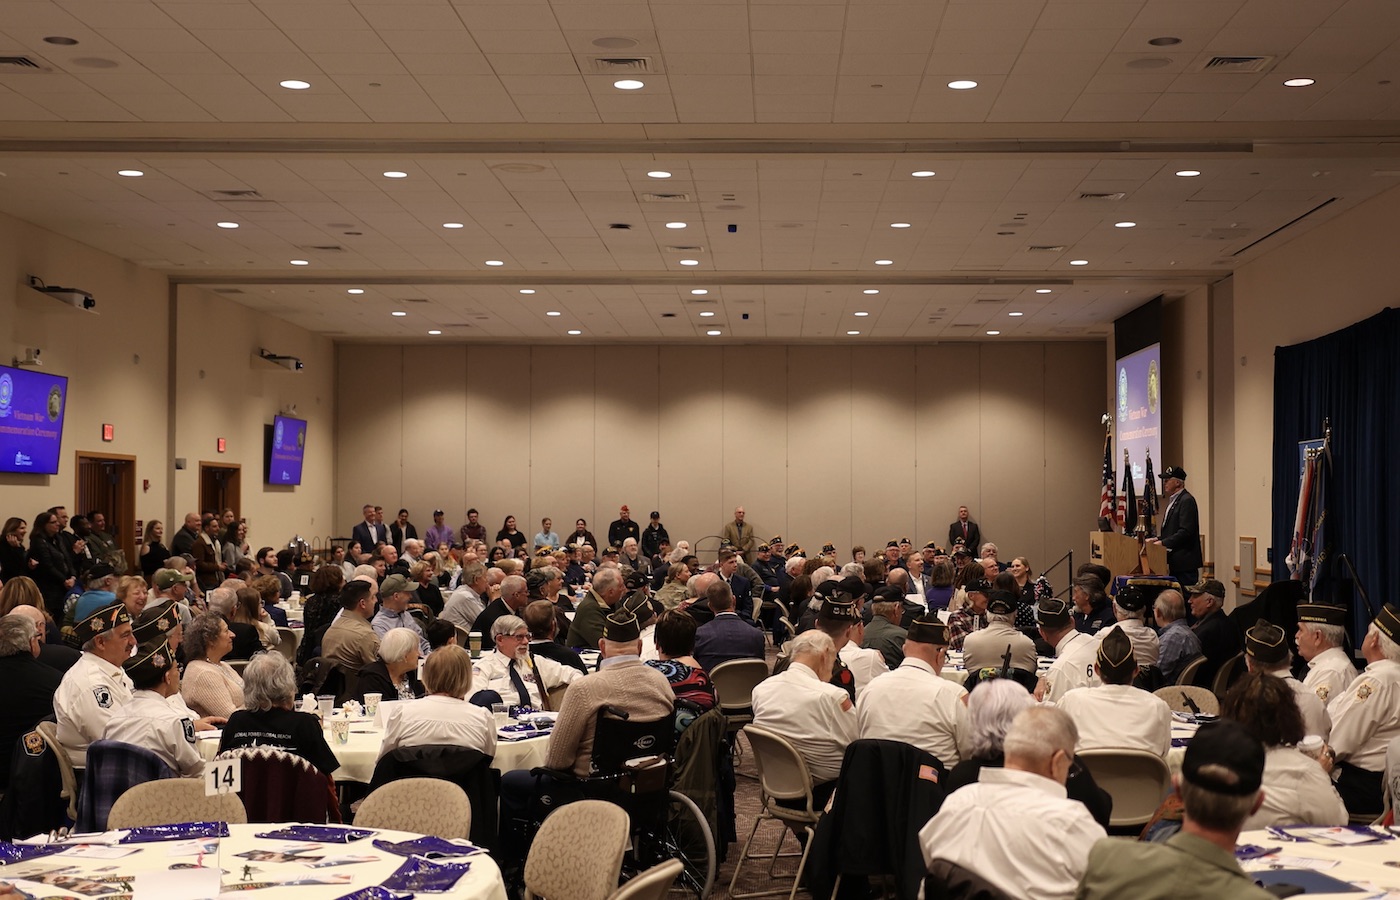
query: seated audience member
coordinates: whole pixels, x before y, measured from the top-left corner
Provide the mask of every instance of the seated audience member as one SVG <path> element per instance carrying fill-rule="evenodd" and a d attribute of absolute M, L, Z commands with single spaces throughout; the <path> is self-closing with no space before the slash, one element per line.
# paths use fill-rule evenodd
<path fill-rule="evenodd" d="M 1035 642 L 1015 628 L 1017 596 L 1005 590 L 992 589 L 987 593 L 986 612 L 986 623 L 981 629 L 966 635 L 962 648 L 964 652 L 964 667 L 970 674 L 985 668 L 1002 669 L 1008 650 L 1011 655 L 1011 667 L 1033 675 L 1037 669 Z M 970 599 L 976 594 L 970 588 Z"/>
<path fill-rule="evenodd" d="M 114 711 L 132 698 L 132 683 L 121 667 L 136 646 L 127 609 L 110 593 L 106 602 L 93 608 L 81 607 L 82 613 L 76 620 L 74 634 L 81 643 L 83 656 L 64 676 L 53 698 L 58 740 L 68 752 L 76 768 L 85 766 L 85 751 L 91 742 L 99 739 Z"/>
<path fill-rule="evenodd" d="M 706 589 L 706 597 L 710 611 L 714 613 L 714 618 L 699 627 L 695 639 L 695 657 L 706 671 L 712 671 L 717 665 L 730 660 L 751 658 L 764 659 L 766 645 L 764 633 L 736 613 L 735 599 L 728 583 L 718 579 Z"/>
<path fill-rule="evenodd" d="M 502 561 L 500 568 L 488 571 L 488 578 L 494 580 L 498 571 L 507 573 L 500 576 L 499 588 L 494 599 L 490 601 L 474 623 L 473 629 L 485 635 L 490 633 L 492 625 L 498 617 L 508 615 L 519 616 L 529 601 L 528 592 L 528 582 L 521 575 L 505 570 L 513 568 L 513 560 Z"/>
<path fill-rule="evenodd" d="M 1110 601 L 1105 590 L 1105 582 L 1093 575 L 1086 574 L 1076 577 L 1072 583 L 1071 599 L 1075 608 L 1074 619 L 1077 630 L 1093 635 L 1115 623 Z"/>
<path fill-rule="evenodd" d="M 654 598 L 662 604 L 666 610 L 672 610 L 677 608 L 687 599 L 686 590 L 686 585 L 692 574 L 686 566 L 680 562 L 670 563 L 665 573 L 663 585 L 656 591 Z"/>
<path fill-rule="evenodd" d="M 395 628 L 387 632 L 380 640 L 378 651 L 379 658 L 361 668 L 356 683 L 356 699 L 363 703 L 365 693 L 379 693 L 384 700 L 412 700 L 422 695 L 416 677 L 419 658 L 419 634 L 409 628 Z"/>
<path fill-rule="evenodd" d="M 369 621 L 374 605 L 374 585 L 353 579 L 340 594 L 341 614 L 327 630 L 323 638 L 321 655 L 343 669 L 355 673 L 378 658 L 379 640 Z"/>
<path fill-rule="evenodd" d="M 1293 660 L 1283 629 L 1262 619 L 1245 632 L 1245 658 L 1248 671 L 1265 673 L 1276 676 L 1295 693 L 1297 706 L 1303 720 L 1304 733 L 1320 736 L 1324 741 L 1330 737 L 1331 723 L 1326 707 L 1316 694 L 1292 676 L 1291 671 Z"/>
<path fill-rule="evenodd" d="M 950 649 L 962 651 L 967 636 L 986 627 L 989 623 L 987 612 L 991 587 L 989 583 L 979 578 L 964 582 L 963 587 L 966 598 L 964 604 L 951 613 L 947 622 L 950 632 Z"/>
<path fill-rule="evenodd" d="M 841 651 L 850 641 L 853 628 L 860 615 L 856 607 L 855 599 L 860 596 L 860 579 L 852 576 L 839 582 L 829 581 L 823 583 L 823 595 L 820 602 L 819 612 L 815 615 L 812 627 L 828 635 L 832 640 L 837 652 L 829 683 L 845 691 L 853 705 L 857 697 L 857 688 L 855 675 L 842 659 Z M 774 667 L 774 674 L 781 674 L 793 661 L 790 655 L 777 661 Z"/>
<path fill-rule="evenodd" d="M 231 609 L 225 613 L 235 637 L 234 648 L 229 658 L 247 659 L 266 650 L 276 647 L 280 641 L 280 636 L 265 614 L 258 590 L 249 586 L 237 588 Z"/>
<path fill-rule="evenodd" d="M 1098 680 L 1092 669 L 1098 644 L 1093 636 L 1078 630 L 1075 626 L 1069 605 L 1058 597 L 1045 597 L 1038 602 L 1037 611 L 1042 639 L 1055 650 L 1056 658 L 1038 684 L 1035 693 L 1036 699 L 1056 702 L 1071 689 L 1097 684 Z"/>
<path fill-rule="evenodd" d="M 487 601 L 488 583 L 485 566 L 480 562 L 472 562 L 463 566 L 458 589 L 451 594 L 446 601 L 440 617 L 467 631 L 473 630 L 474 623 L 485 607 Z"/>
<path fill-rule="evenodd" d="M 371 626 L 376 635 L 381 638 L 394 628 L 406 628 L 418 636 L 420 653 L 425 656 L 430 648 L 422 626 L 408 610 L 420 586 L 403 574 L 395 573 L 385 578 L 379 589 L 380 608 L 371 621 Z"/>
<path fill-rule="evenodd" d="M 838 660 L 850 671 L 855 691 L 855 699 L 858 700 L 863 691 L 878 677 L 888 673 L 889 669 L 882 654 L 877 650 L 863 648 L 865 626 L 858 607 L 854 612 L 848 632 L 848 638 L 838 651 Z"/>
<path fill-rule="evenodd" d="M 948 796 L 939 811 L 918 833 L 926 865 L 943 859 L 976 874 L 1011 898 L 1073 899 L 1093 844 L 1107 835 L 1082 804 L 1067 797 L 1065 783 L 1072 764 L 1077 736 L 1074 724 L 1063 711 L 1047 707 L 1022 710 L 1013 721 L 1003 742 L 1005 765 L 1000 768 L 982 768 L 977 782 L 958 789 Z"/>
<path fill-rule="evenodd" d="M 187 662 L 181 693 L 189 707 L 201 716 L 227 717 L 243 705 L 243 678 L 223 659 L 231 652 L 234 636 L 223 617 L 217 613 L 203 613 L 195 618 L 184 641 L 184 646 Z"/>
<path fill-rule="evenodd" d="M 657 659 L 644 661 L 647 665 L 660 671 L 666 678 L 677 700 L 686 700 L 707 711 L 715 706 L 716 700 L 714 688 L 706 671 L 693 656 L 696 641 L 697 627 L 693 618 L 681 610 L 668 610 L 658 617 L 654 632 Z"/>
<path fill-rule="evenodd" d="M 408 579 L 419 586 L 411 607 L 432 617 L 441 613 L 445 605 L 445 600 L 437 583 L 439 556 L 436 552 L 429 552 L 420 560 L 412 564 L 409 569 Z"/>
<path fill-rule="evenodd" d="M 56 670 L 39 662 L 40 636 L 33 619 L 23 614 L 13 612 L 0 618 L 0 682 L 8 685 L 5 701 L 0 707 L 0 791 L 7 786 L 13 752 L 21 736 L 33 729 L 38 722 L 54 714 L 54 698 L 63 676 Z"/>
<path fill-rule="evenodd" d="M 572 648 L 594 649 L 603 637 L 603 621 L 613 608 L 624 596 L 626 589 L 622 573 L 617 568 L 605 567 L 597 572 L 583 599 L 579 603 L 566 640 L 567 645 Z"/>
<path fill-rule="evenodd" d="M 312 576 L 309 595 L 303 599 L 302 618 L 304 629 L 303 640 L 309 639 L 312 635 L 323 630 L 330 625 L 339 609 L 338 596 L 346 581 L 344 569 L 337 565 L 329 564 L 320 567 Z"/>
<path fill-rule="evenodd" d="M 1172 588 L 1159 593 L 1154 603 L 1155 619 L 1160 629 L 1158 633 L 1159 649 L 1158 666 L 1166 683 L 1175 683 L 1186 663 L 1202 654 L 1200 641 L 1185 619 L 1185 603 L 1180 592 Z"/>
<path fill-rule="evenodd" d="M 180 673 L 167 643 L 148 648 L 124 662 L 123 667 L 134 686 L 132 699 L 116 711 L 107 722 L 102 735 L 103 740 L 116 741 L 140 747 L 155 754 L 178 775 L 189 777 L 202 776 L 205 761 L 197 749 L 194 722 L 171 706 L 167 699 L 180 693 Z"/>
<path fill-rule="evenodd" d="M 881 654 L 888 668 L 892 670 L 900 665 L 904 657 L 903 647 L 908 631 L 900 625 L 904 615 L 904 601 L 902 597 L 882 595 L 877 591 L 872 604 L 872 618 L 866 626 L 862 647 L 875 650 Z"/>
<path fill-rule="evenodd" d="M 222 733 L 218 752 L 257 746 L 270 747 L 303 757 L 324 774 L 332 774 L 340 765 L 326 741 L 322 726 L 317 715 L 295 711 L 296 677 L 290 664 L 280 653 L 255 656 L 244 670 L 244 708 L 232 713 Z"/>
<path fill-rule="evenodd" d="M 431 654 L 423 666 L 423 683 L 428 694 L 418 700 L 393 706 L 386 721 L 381 756 L 403 746 L 450 745 L 477 750 L 487 756 L 494 756 L 497 740 L 496 725 L 490 711 L 465 700 L 472 692 L 473 669 L 469 652 L 462 648 L 450 645 Z"/>
<path fill-rule="evenodd" d="M 457 630 L 455 626 L 442 619 L 436 619 L 424 629 L 430 646 L 430 652 L 435 651 L 449 645 L 458 647 L 457 638 Z"/>
<path fill-rule="evenodd" d="M 1174 778 L 1185 809 L 1182 830 L 1163 843 L 1103 839 L 1093 846 L 1078 891 L 1077 900 L 1177 900 L 1188 897 L 1227 900 L 1268 900 L 1274 895 L 1255 885 L 1235 860 L 1235 845 L 1243 824 L 1264 802 L 1260 790 L 1265 764 L 1264 747 L 1236 722 L 1220 722 L 1203 726 L 1188 745 L 1180 774 Z"/>
<path fill-rule="evenodd" d="M 1200 642 L 1206 660 L 1198 674 L 1199 683 L 1211 684 L 1220 667 L 1243 650 L 1242 636 L 1238 625 L 1221 610 L 1225 591 L 1223 584 L 1216 580 L 1208 580 L 1189 589 L 1191 612 L 1197 621 L 1193 629 Z"/>
<path fill-rule="evenodd" d="M 813 792 L 816 805 L 823 807 L 834 791 L 846 747 L 858 737 L 859 730 L 852 700 L 847 692 L 829 683 L 823 675 L 833 670 L 837 655 L 837 645 L 825 631 L 816 629 L 799 634 L 790 645 L 790 666 L 755 686 L 752 697 L 755 724 L 783 735 L 804 759 L 813 780 Z"/>
<path fill-rule="evenodd" d="M 546 560 L 530 569 L 525 576 L 527 587 L 526 609 L 531 603 L 542 601 L 550 603 L 555 621 L 552 640 L 563 650 L 568 650 L 562 639 L 566 636 L 571 625 L 571 621 L 567 613 L 572 611 L 572 606 L 567 599 L 568 595 L 564 591 L 563 572 Z M 526 619 L 523 608 L 517 615 Z M 535 631 L 532 626 L 532 638 Z"/>
<path fill-rule="evenodd" d="M 930 586 L 927 591 L 928 607 L 929 611 L 934 612 L 948 608 L 955 591 L 954 584 L 955 573 L 952 563 L 946 560 L 933 566 L 929 571 L 929 578 Z"/>
<path fill-rule="evenodd" d="M 640 656 L 644 663 L 658 658 L 655 641 L 655 629 L 658 613 L 662 607 L 653 601 L 644 590 L 640 590 L 624 599 L 621 606 L 636 617 L 640 628 L 640 639 L 642 648 Z"/>
<path fill-rule="evenodd" d="M 555 603 L 545 599 L 531 601 L 525 608 L 521 617 L 530 633 L 529 652 L 537 658 L 545 658 L 575 669 L 581 674 L 586 674 L 587 668 L 577 652 L 564 646 L 556 640 L 558 632 L 558 608 Z"/>
<path fill-rule="evenodd" d="M 1350 812 L 1357 815 L 1379 814 L 1383 805 L 1382 782 L 1387 746 L 1392 739 L 1400 736 L 1400 642 L 1400 606 L 1388 602 L 1369 626 L 1360 650 L 1368 665 L 1343 694 L 1333 700 L 1327 708 L 1332 720 L 1330 743 L 1339 773 L 1333 782 Z"/>
<path fill-rule="evenodd" d="M 475 666 L 476 689 L 494 691 L 508 704 L 526 706 L 536 709 L 548 709 L 548 689 L 585 677 L 579 670 L 542 656 L 537 657 L 530 652 L 530 634 L 524 620 L 514 615 L 506 615 L 495 619 L 490 636 L 495 648 L 483 653 Z"/>
<path fill-rule="evenodd" d="M 1351 657 L 1343 648 L 1346 641 L 1346 625 L 1349 612 L 1345 606 L 1317 603 L 1299 603 L 1297 607 L 1298 625 L 1296 639 L 1299 655 L 1308 662 L 1308 670 L 1303 682 L 1325 706 L 1345 692 L 1355 678 L 1357 673 Z"/>
<path fill-rule="evenodd" d="M 1056 702 L 1075 722 L 1079 738 L 1076 750 L 1123 749 L 1143 750 L 1165 758 L 1170 748 L 1171 734 L 1171 710 L 1161 698 L 1133 686 L 1138 670 L 1131 638 L 1119 628 L 1107 630 L 1097 649 L 1093 670 L 1103 684 L 1071 689 Z"/>
<path fill-rule="evenodd" d="M 912 622 L 905 641 L 902 662 L 895 670 L 874 680 L 857 700 L 856 714 L 860 738 L 893 740 L 911 744 L 933 755 L 949 770 L 961 760 L 966 739 L 967 721 L 966 691 L 959 685 L 941 677 L 948 647 L 947 627 L 934 615 Z"/>
<path fill-rule="evenodd" d="M 1263 778 L 1264 798 L 1262 806 L 1247 818 L 1243 831 L 1283 825 L 1347 825 L 1348 813 L 1327 772 L 1329 762 L 1302 753 L 1296 746 L 1304 737 L 1305 725 L 1296 703 L 1297 693 L 1280 678 L 1261 672 L 1250 672 L 1241 678 L 1227 693 L 1221 708 L 1222 717 L 1238 723 L 1254 738 L 1262 743 L 1266 752 Z"/>
<path fill-rule="evenodd" d="M 1125 586 L 1110 603 L 1116 622 L 1104 630 L 1117 628 L 1130 638 L 1136 663 L 1141 668 L 1158 665 L 1160 657 L 1160 642 L 1157 633 L 1145 624 L 1146 608 L 1146 594 L 1137 586 Z"/>
<path fill-rule="evenodd" d="M 285 611 L 279 608 L 278 604 L 283 598 L 283 582 L 277 576 L 262 576 L 253 580 L 248 586 L 258 592 L 262 609 L 259 621 L 263 623 L 260 632 L 270 625 L 272 629 L 279 627 L 287 627 L 288 619 Z M 307 589 L 309 593 L 310 587 L 308 576 Z"/>
<path fill-rule="evenodd" d="M 126 607 L 134 623 L 145 608 L 149 599 L 149 591 L 145 580 L 140 576 L 120 576 L 116 588 L 115 595 Z"/>

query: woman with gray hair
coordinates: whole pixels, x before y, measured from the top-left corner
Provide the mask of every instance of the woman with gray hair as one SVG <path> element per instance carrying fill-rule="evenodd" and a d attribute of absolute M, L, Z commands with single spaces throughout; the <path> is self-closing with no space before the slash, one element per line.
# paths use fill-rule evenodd
<path fill-rule="evenodd" d="M 243 706 L 244 684 L 242 677 L 223 659 L 233 649 L 234 635 L 221 614 L 208 611 L 194 618 L 182 642 L 187 664 L 181 683 L 181 695 L 189 707 L 202 717 L 227 717 Z"/>
<path fill-rule="evenodd" d="M 243 673 L 245 708 L 231 714 L 222 734 L 218 752 L 256 746 L 275 748 L 305 758 L 322 773 L 329 775 L 339 768 L 339 763 L 326 741 L 321 724 L 316 715 L 294 711 L 296 680 L 290 663 L 280 654 L 261 654 L 250 661 Z"/>
<path fill-rule="evenodd" d="M 1004 743 L 1012 722 L 1021 711 L 1035 705 L 1035 701 L 1024 687 L 1009 679 L 996 679 L 979 683 L 967 697 L 968 717 L 967 756 L 949 772 L 944 784 L 949 794 L 963 786 L 977 782 L 983 767 L 998 768 L 1004 766 Z M 1108 793 L 1096 785 L 1088 771 L 1076 758 L 1072 763 L 1066 785 L 1068 799 L 1081 801 L 1100 825 L 1107 829 L 1112 807 L 1112 800 Z"/>
<path fill-rule="evenodd" d="M 397 627 L 386 632 L 379 642 L 379 658 L 361 668 L 356 687 L 357 699 L 363 703 L 365 693 L 379 693 L 382 699 L 395 700 L 413 700 L 423 695 L 416 678 L 420 648 L 420 637 L 414 630 L 404 627 Z"/>

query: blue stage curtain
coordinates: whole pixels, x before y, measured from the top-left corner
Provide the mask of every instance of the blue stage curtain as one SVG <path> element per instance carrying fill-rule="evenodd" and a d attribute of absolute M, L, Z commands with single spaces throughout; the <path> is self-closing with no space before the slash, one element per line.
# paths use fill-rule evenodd
<path fill-rule="evenodd" d="M 1329 598 L 1348 573 L 1337 557 L 1343 552 L 1353 564 L 1373 609 L 1365 609 L 1358 591 L 1353 602 L 1353 640 L 1359 640 L 1375 613 L 1400 588 L 1400 311 L 1391 308 L 1347 328 L 1301 344 L 1275 349 L 1272 521 L 1273 572 L 1275 580 L 1289 578 L 1285 559 L 1289 550 L 1299 491 L 1299 441 L 1322 437 L 1324 419 L 1330 420 L 1332 465 L 1326 491 L 1328 552 L 1318 589 L 1319 599 Z"/>

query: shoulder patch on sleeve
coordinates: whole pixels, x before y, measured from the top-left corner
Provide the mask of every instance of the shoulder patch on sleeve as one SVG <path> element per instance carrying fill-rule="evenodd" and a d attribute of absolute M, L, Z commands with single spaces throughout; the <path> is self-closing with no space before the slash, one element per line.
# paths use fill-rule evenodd
<path fill-rule="evenodd" d="M 1356 691 L 1356 700 L 1360 702 L 1365 700 L 1374 693 L 1374 686 L 1368 681 L 1359 684 Z"/>
<path fill-rule="evenodd" d="M 196 741 L 194 724 L 188 717 L 180 719 L 185 739 L 192 744 Z"/>
<path fill-rule="evenodd" d="M 113 705 L 113 697 L 109 688 L 103 685 L 93 686 L 92 691 L 96 702 L 99 707 L 105 709 L 110 709 Z"/>
<path fill-rule="evenodd" d="M 1316 687 L 1315 692 L 1319 700 L 1325 704 L 1328 702 L 1330 691 L 1330 687 L 1324 683 Z"/>

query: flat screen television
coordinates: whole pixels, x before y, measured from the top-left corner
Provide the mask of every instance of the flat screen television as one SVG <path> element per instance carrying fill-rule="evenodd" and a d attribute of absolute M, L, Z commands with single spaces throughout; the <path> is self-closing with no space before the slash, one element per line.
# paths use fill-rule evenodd
<path fill-rule="evenodd" d="M 268 442 L 268 451 L 266 475 L 266 483 L 272 485 L 301 485 L 307 429 L 307 421 L 279 415 L 274 417 Z"/>
<path fill-rule="evenodd" d="M 0 366 L 0 472 L 54 475 L 58 470 L 69 378 L 32 370 Z"/>

